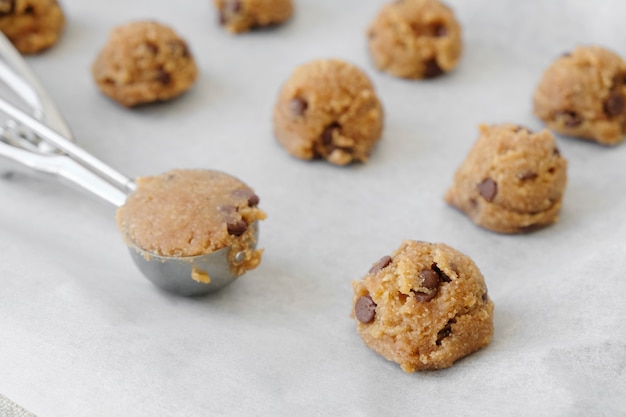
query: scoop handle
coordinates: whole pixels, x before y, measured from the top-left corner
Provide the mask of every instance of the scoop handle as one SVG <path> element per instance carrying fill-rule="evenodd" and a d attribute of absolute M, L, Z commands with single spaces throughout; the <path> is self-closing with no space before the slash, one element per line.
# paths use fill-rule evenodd
<path fill-rule="evenodd" d="M 0 111 L 4 112 L 13 120 L 36 134 L 38 138 L 54 147 L 58 152 L 49 152 L 43 153 L 15 146 L 4 141 L 0 141 L 0 154 L 40 172 L 55 175 L 68 180 L 117 206 L 124 204 L 127 195 L 133 191 L 136 186 L 134 182 L 96 158 L 50 128 L 6 101 L 0 97 Z"/>
<path fill-rule="evenodd" d="M 71 132 L 53 101 L 41 85 L 24 60 L 21 55 L 14 47 L 4 34 L 0 32 L 0 79 L 33 109 L 33 113 L 35 117 L 65 136 L 67 138 L 72 138 Z"/>

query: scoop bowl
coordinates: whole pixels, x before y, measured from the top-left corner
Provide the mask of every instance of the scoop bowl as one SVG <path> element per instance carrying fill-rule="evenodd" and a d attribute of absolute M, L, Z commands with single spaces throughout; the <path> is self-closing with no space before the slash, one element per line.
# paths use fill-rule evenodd
<path fill-rule="evenodd" d="M 201 296 L 219 290 L 235 281 L 239 276 L 232 271 L 229 259 L 234 258 L 234 262 L 243 261 L 243 252 L 236 253 L 231 257 L 231 247 L 226 247 L 208 254 L 189 257 L 169 257 L 152 254 L 133 245 L 129 245 L 129 251 L 134 262 L 143 275 L 155 285 L 168 292 L 185 296 Z M 249 226 L 253 229 L 254 240 L 249 243 L 250 249 L 254 250 L 258 241 L 258 221 Z"/>

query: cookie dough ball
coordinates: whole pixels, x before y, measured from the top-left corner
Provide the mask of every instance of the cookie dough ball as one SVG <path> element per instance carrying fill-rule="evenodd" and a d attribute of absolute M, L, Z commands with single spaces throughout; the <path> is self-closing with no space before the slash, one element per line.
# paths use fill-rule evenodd
<path fill-rule="evenodd" d="M 268 27 L 278 25 L 284 22 L 290 18 L 293 12 L 293 5 L 291 0 L 214 0 L 214 3 L 219 13 L 219 23 L 232 33 L 240 33 L 259 28 Z"/>
<path fill-rule="evenodd" d="M 626 62 L 618 55 L 606 49 L 596 46 L 585 47 L 579 46 L 572 53 L 561 56 L 545 70 L 543 76 L 534 93 L 534 113 L 547 124 L 550 129 L 565 135 L 593 140 L 605 145 L 613 145 L 622 141 L 626 130 Z"/>
<path fill-rule="evenodd" d="M 265 213 L 258 208 L 259 198 L 250 187 L 241 181 L 222 172 L 207 170 L 174 170 L 158 176 L 141 177 L 136 180 L 137 188 L 128 198 L 126 202 L 117 212 L 118 227 L 128 244 L 153 254 L 170 257 L 188 257 L 208 254 L 229 246 L 233 255 L 243 252 L 246 256 L 231 260 L 231 269 L 239 275 L 257 266 L 261 259 L 261 250 L 254 250 L 256 241 L 254 223 L 265 218 Z"/>
<path fill-rule="evenodd" d="M 356 319 L 357 331 L 367 346 L 387 359 L 396 362 L 407 372 L 450 367 L 455 361 L 488 345 L 493 335 L 493 302 L 489 299 L 484 279 L 479 269 L 469 257 L 442 243 L 430 243 L 407 240 L 390 256 L 386 256 L 376 262 L 362 280 L 353 282 L 354 293 L 352 317 Z"/>
<path fill-rule="evenodd" d="M 368 33 L 370 54 L 376 67 L 397 77 L 413 79 L 420 79 L 437 77 L 452 70 L 457 66 L 462 50 L 461 28 L 452 10 L 437 0 L 402 0 L 385 4 L 369 27 Z"/>
<path fill-rule="evenodd" d="M 31 54 L 43 51 L 56 43 L 63 29 L 65 22 L 64 14 L 57 0 L 0 0 L 0 29 L 22 54 Z"/>
<path fill-rule="evenodd" d="M 108 41 L 96 58 L 92 68 L 94 78 L 98 86 L 103 93 L 126 107 L 174 98 L 189 89 L 195 81 L 198 71 L 193 57 L 186 42 L 170 28 L 160 23 L 139 21 L 115 28 L 111 33 Z"/>
<path fill-rule="evenodd" d="M 370 79 L 358 67 L 340 60 L 318 60 L 299 66 L 283 86 L 274 109 L 273 121 L 275 136 L 291 155 L 303 159 L 322 158 L 335 165 L 345 165 L 355 161 L 366 162 L 374 144 L 380 139 L 383 125 L 383 110 Z"/>
<path fill-rule="evenodd" d="M 512 124 L 490 126 L 480 125 L 480 136 L 455 174 L 453 184 L 444 196 L 446 201 L 463 212 L 478 225 L 493 231 L 503 233 L 523 233 L 535 230 L 551 224 L 557 221 L 567 177 L 566 172 L 567 163 L 558 150 L 553 136 L 547 129 L 535 134 L 525 128 Z"/>

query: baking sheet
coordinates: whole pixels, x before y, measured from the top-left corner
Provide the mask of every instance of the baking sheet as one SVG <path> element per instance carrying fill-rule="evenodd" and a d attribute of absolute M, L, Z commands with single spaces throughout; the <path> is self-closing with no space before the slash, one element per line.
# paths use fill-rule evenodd
<path fill-rule="evenodd" d="M 559 224 L 525 236 L 502 236 L 479 229 L 441 200 L 454 172 L 477 137 L 477 124 L 512 121 L 538 130 L 542 126 L 531 114 L 530 96 L 543 70 L 555 57 L 579 44 L 600 44 L 626 56 L 625 4 L 617 0 L 449 1 L 464 28 L 465 51 L 457 72 L 430 82 L 403 81 L 374 71 L 366 51 L 364 30 L 384 1 L 297 0 L 297 13 L 286 27 L 233 37 L 219 29 L 210 1 L 64 0 L 69 25 L 58 46 L 28 61 L 61 109 L 83 148 L 130 176 L 153 175 L 175 168 L 213 168 L 235 175 L 255 188 L 269 217 L 261 226 L 262 265 L 221 292 L 199 299 L 181 298 L 158 291 L 136 270 L 114 225 L 114 207 L 56 182 L 20 174 L 0 181 L 0 392 L 39 416 L 103 416 L 298 415 L 324 416 L 407 415 L 626 416 L 626 279 L 626 145 L 609 148 L 558 136 L 561 153 L 569 160 L 569 179 Z M 491 345 L 443 371 L 407 374 L 364 347 L 349 316 L 352 296 L 350 281 L 361 277 L 376 259 L 394 250 L 406 238 L 447 243 L 472 257 L 484 274 L 495 308 L 495 333 Z M 356 63 L 373 79 L 386 111 L 384 136 L 367 164 L 340 168 L 321 162 L 308 163 L 289 157 L 272 137 L 271 110 L 280 87 L 297 64 L 333 56 Z M 128 111 L 100 96 L 90 77 L 90 65 L 112 26 L 136 19 L 155 19 L 173 26 L 188 41 L 202 71 L 194 90 L 174 102 Z"/>

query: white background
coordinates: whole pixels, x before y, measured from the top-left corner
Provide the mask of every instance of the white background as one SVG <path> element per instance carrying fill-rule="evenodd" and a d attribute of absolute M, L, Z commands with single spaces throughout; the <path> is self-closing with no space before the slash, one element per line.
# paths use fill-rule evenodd
<path fill-rule="evenodd" d="M 61 109 L 82 147 L 129 176 L 155 175 L 173 168 L 213 168 L 233 174 L 254 187 L 269 218 L 261 224 L 260 246 L 266 248 L 262 264 L 223 291 L 201 299 L 185 299 L 158 291 L 135 269 L 114 223 L 114 207 L 59 183 L 21 175 L 0 180 L 0 392 L 40 416 L 291 416 L 427 415 L 446 416 L 624 416 L 626 408 L 626 145 L 607 147 L 559 136 L 557 140 L 568 166 L 569 179 L 559 223 L 544 230 L 523 236 L 504 236 L 480 229 L 441 200 L 454 172 L 477 137 L 477 124 L 511 122 L 542 128 L 531 112 L 531 94 L 543 70 L 554 58 L 580 44 L 600 44 L 626 57 L 626 5 L 618 0 L 573 1 L 449 0 L 464 28 L 464 53 L 458 70 L 443 78 L 425 82 L 399 80 L 375 71 L 367 55 L 365 29 L 384 1 L 298 0 L 294 19 L 277 30 L 231 36 L 216 25 L 216 14 L 209 0 L 64 0 L 69 25 L 56 47 L 28 61 Z M 480 266 L 495 304 L 495 333 L 491 346 L 442 371 L 408 374 L 364 347 L 349 316 L 352 297 L 351 280 L 360 278 L 378 258 L 395 250 L 405 238 L 447 243 L 470 256 Z M 305 162 L 289 157 L 272 136 L 271 113 L 279 88 L 297 64 L 325 57 L 343 58 L 363 68 L 374 82 L 386 111 L 384 135 L 367 164 L 338 168 L 322 162 Z M 172 26 L 188 41 L 202 73 L 191 92 L 173 102 L 131 110 L 123 109 L 97 92 L 89 68 L 111 27 L 136 19 L 155 19 Z"/>

